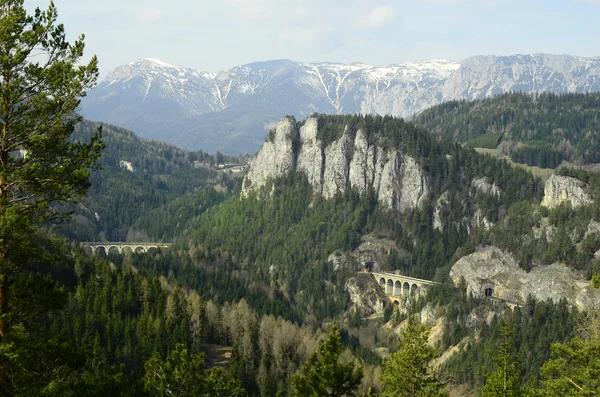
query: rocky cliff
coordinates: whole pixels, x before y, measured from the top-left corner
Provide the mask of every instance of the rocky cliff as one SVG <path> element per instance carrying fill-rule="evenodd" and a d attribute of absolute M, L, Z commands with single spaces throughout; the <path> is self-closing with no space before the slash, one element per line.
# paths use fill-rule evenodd
<path fill-rule="evenodd" d="M 544 196 L 541 205 L 550 208 L 558 207 L 563 202 L 569 202 L 573 208 L 583 205 L 587 205 L 593 203 L 587 192 L 587 186 L 582 182 L 574 178 L 556 175 L 552 175 L 547 181 L 544 188 Z"/>
<path fill-rule="evenodd" d="M 546 266 L 537 266 L 528 273 L 520 268 L 511 254 L 507 252 L 503 252 L 496 247 L 486 247 L 458 260 L 451 269 L 450 275 L 455 285 L 459 285 L 462 279 L 466 281 L 467 292 L 476 296 L 482 296 L 484 288 L 492 287 L 494 296 L 511 301 L 524 303 L 529 295 L 538 300 L 542 301 L 550 299 L 557 303 L 563 298 L 580 309 L 600 305 L 600 290 L 592 288 L 591 283 L 578 277 L 567 267 L 558 263 Z"/>
<path fill-rule="evenodd" d="M 359 273 L 346 281 L 345 288 L 350 297 L 350 301 L 357 307 L 361 309 L 362 315 L 366 317 L 372 314 L 382 312 L 386 306 L 390 304 L 390 301 L 374 279 L 370 273 Z"/>
<path fill-rule="evenodd" d="M 395 150 L 389 150 L 382 145 L 369 143 L 364 133 L 360 129 L 354 134 L 346 128 L 338 139 L 326 144 L 319 138 L 318 123 L 317 119 L 309 117 L 299 129 L 289 118 L 284 118 L 278 124 L 258 153 L 250 163 L 248 172 L 244 180 L 242 194 L 247 196 L 251 192 L 258 191 L 272 180 L 285 174 L 292 169 L 305 173 L 315 193 L 327 198 L 333 197 L 336 193 L 343 192 L 348 186 L 362 193 L 373 187 L 379 203 L 387 208 L 405 211 L 416 208 L 429 196 L 430 190 L 427 176 L 415 159 Z"/>

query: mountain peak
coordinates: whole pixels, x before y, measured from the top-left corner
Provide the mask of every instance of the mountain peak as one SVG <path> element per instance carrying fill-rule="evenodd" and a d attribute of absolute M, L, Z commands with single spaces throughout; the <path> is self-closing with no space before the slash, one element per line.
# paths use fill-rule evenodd
<path fill-rule="evenodd" d="M 141 58 L 134 61 L 128 64 L 130 66 L 145 66 L 149 64 L 167 68 L 181 69 L 181 68 L 175 65 L 169 63 L 157 58 L 153 57 L 150 57 L 146 58 Z"/>
<path fill-rule="evenodd" d="M 165 139 L 187 148 L 201 148 L 212 151 L 221 150 L 228 153 L 253 152 L 264 140 L 265 134 L 281 115 L 290 114 L 302 119 L 314 113 L 349 113 L 390 115 L 409 117 L 428 107 L 448 100 L 484 98 L 511 91 L 530 92 L 600 92 L 600 59 L 546 54 L 504 56 L 477 56 L 459 62 L 437 59 L 397 63 L 384 66 L 373 66 L 362 63 L 298 62 L 284 59 L 251 63 L 214 74 L 176 66 L 156 58 L 143 58 L 120 67 L 108 74 L 104 81 L 88 93 L 81 107 L 87 117 L 131 128 L 150 139 Z"/>

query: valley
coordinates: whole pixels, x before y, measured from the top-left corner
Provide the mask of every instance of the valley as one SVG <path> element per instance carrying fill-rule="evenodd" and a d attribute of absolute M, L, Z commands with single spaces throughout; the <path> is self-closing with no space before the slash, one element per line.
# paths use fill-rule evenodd
<path fill-rule="evenodd" d="M 543 54 L 487 56 L 473 48 L 499 48 L 509 54 L 535 47 L 562 52 L 566 48 L 593 55 L 595 31 L 593 2 L 549 3 L 539 7 L 521 3 L 407 2 L 402 6 L 344 2 L 296 3 L 231 1 L 193 4 L 117 2 L 71 4 L 61 19 L 52 0 L 43 11 L 22 0 L 0 0 L 0 396 L 7 397 L 326 397 L 591 397 L 600 390 L 600 57 Z M 172 56 L 183 63 L 209 63 L 222 71 L 206 73 L 142 55 Z M 99 58 L 87 53 L 86 39 L 118 68 L 101 71 Z M 67 35 L 62 20 L 91 30 L 90 38 Z M 406 61 L 437 53 L 465 60 Z M 403 60 L 383 67 L 346 61 L 361 55 L 378 65 Z M 290 56 L 306 57 L 310 62 L 291 61 Z M 337 62 L 316 61 L 324 55 Z"/>
<path fill-rule="evenodd" d="M 291 332 L 314 336 L 313 349 L 324 324 L 334 321 L 342 326 L 344 342 L 367 371 L 360 390 L 381 389 L 377 374 L 382 361 L 393 351 L 398 328 L 411 317 L 435 328 L 431 341 L 444 355 L 443 370 L 456 371 L 466 365 L 492 367 L 491 360 L 471 353 L 493 348 L 499 339 L 481 336 L 497 331 L 504 317 L 521 323 L 522 338 L 543 338 L 545 344 L 516 344 L 521 352 L 537 358 L 522 369 L 524 379 L 539 379 L 539 370 L 549 357 L 549 343 L 569 341 L 576 309 L 584 310 L 600 302 L 600 293 L 591 288 L 590 276 L 597 271 L 600 233 L 596 233 L 599 177 L 581 168 L 560 168 L 558 178 L 546 174 L 544 179 L 493 155 L 479 153 L 444 138 L 438 139 L 419 126 L 400 119 L 376 117 L 319 115 L 299 122 L 290 117 L 281 120 L 256 156 L 250 160 L 243 180 L 237 175 L 210 173 L 208 182 L 198 179 L 200 195 L 192 190 L 183 191 L 131 221 L 125 236 L 133 242 L 156 238 L 173 243 L 171 247 L 146 254 L 109 252 L 106 258 L 125 276 L 130 269 L 151 279 L 158 277 L 172 291 L 197 291 L 204 310 L 250 316 L 244 324 L 199 321 L 208 329 L 201 340 L 208 344 L 233 347 L 229 369 L 235 372 L 242 341 L 219 336 L 219 328 L 240 327 L 238 338 L 247 338 L 247 332 L 263 332 L 262 321 L 278 321 Z M 258 393 L 270 386 L 286 394 L 294 371 L 286 373 L 278 384 L 269 386 L 260 374 L 278 368 L 263 367 L 268 345 L 246 346 L 244 362 L 256 364 L 240 373 L 244 390 Z M 392 281 L 391 298 L 387 279 L 382 289 L 377 279 L 363 270 L 366 263 L 377 274 L 390 272 L 432 281 L 430 286 L 405 295 Z M 449 391 L 483 387 L 482 372 L 460 372 L 452 382 Z M 100 189 L 88 197 L 90 212 L 109 190 Z M 116 157 L 112 162 L 115 174 L 132 175 Z M 168 151 L 153 158 L 160 165 L 165 157 L 186 159 L 190 154 L 167 155 Z M 228 189 L 219 192 L 212 187 L 217 182 Z M 492 288 L 494 299 L 486 297 L 485 288 Z M 297 356 L 296 369 L 307 357 Z M 117 133 L 114 144 L 117 151 L 121 137 Z M 549 326 L 557 331 L 549 335 L 545 333 Z M 192 322 L 182 328 L 192 330 Z"/>

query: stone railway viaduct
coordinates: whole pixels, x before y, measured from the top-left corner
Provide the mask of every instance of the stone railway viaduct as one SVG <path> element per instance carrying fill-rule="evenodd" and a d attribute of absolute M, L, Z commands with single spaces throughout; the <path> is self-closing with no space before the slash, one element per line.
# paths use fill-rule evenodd
<path fill-rule="evenodd" d="M 116 250 L 118 254 L 121 254 L 128 250 L 132 252 L 148 252 L 152 249 L 167 248 L 172 245 L 169 243 L 162 243 L 148 242 L 144 243 L 124 242 L 82 242 L 81 245 L 83 249 L 91 249 L 91 253 L 95 254 L 99 249 L 103 249 L 106 255 L 110 252 Z"/>
<path fill-rule="evenodd" d="M 380 286 L 392 301 L 398 305 L 400 302 L 400 298 L 407 297 L 415 294 L 420 287 L 424 286 L 435 285 L 439 283 L 428 280 L 415 278 L 393 273 L 379 273 L 373 272 L 371 273 Z"/>
<path fill-rule="evenodd" d="M 430 286 L 439 284 L 439 283 L 429 280 L 415 278 L 393 273 L 380 273 L 372 272 L 372 274 L 375 279 L 391 301 L 395 304 L 400 304 L 401 299 L 407 297 L 414 295 L 422 286 Z M 488 292 L 482 293 L 481 296 L 491 301 L 493 305 L 504 304 L 513 309 L 522 305 L 520 303 L 504 299 L 493 295 L 493 289 Z"/>

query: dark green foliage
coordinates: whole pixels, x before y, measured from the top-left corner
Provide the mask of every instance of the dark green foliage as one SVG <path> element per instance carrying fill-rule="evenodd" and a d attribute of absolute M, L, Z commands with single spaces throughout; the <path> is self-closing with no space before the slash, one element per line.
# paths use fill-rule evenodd
<path fill-rule="evenodd" d="M 378 365 L 382 363 L 382 360 L 380 356 L 369 349 L 361 345 L 359 338 L 356 337 L 348 333 L 347 329 L 341 329 L 340 334 L 341 341 L 342 345 L 348 348 L 353 354 L 353 355 L 362 360 L 365 364 L 374 365 Z M 354 328 L 357 328 L 361 325 L 359 325 Z"/>
<path fill-rule="evenodd" d="M 304 174 L 292 174 L 278 184 L 271 199 L 264 200 L 231 198 L 218 207 L 214 207 L 201 216 L 194 224 L 195 229 L 190 238 L 204 247 L 203 257 L 224 254 L 238 259 L 233 266 L 240 266 L 244 262 L 253 264 L 252 272 L 248 274 L 249 278 L 284 285 L 289 294 L 296 297 L 295 303 L 303 312 L 311 306 L 319 319 L 331 317 L 345 309 L 347 301 L 346 293 L 340 288 L 332 288 L 351 273 L 334 273 L 327 259 L 328 255 L 337 249 L 353 249 L 359 242 L 369 216 L 374 210 L 375 204 L 371 197 L 365 196 L 361 198 L 352 192 L 332 200 L 316 199 L 311 206 L 312 190 Z M 303 291 L 301 295 L 295 296 L 299 291 Z"/>
<path fill-rule="evenodd" d="M 319 133 L 325 144 L 339 138 L 347 126 L 350 135 L 362 129 L 369 142 L 413 156 L 431 177 L 432 199 L 420 208 L 403 214 L 387 211 L 377 206 L 375 194 L 372 190 L 361 196 L 349 189 L 329 201 L 314 193 L 304 174 L 293 172 L 276 180 L 255 198 L 241 199 L 233 197 L 203 213 L 199 218 L 185 226 L 194 230 L 189 237 L 190 244 L 201 247 L 202 255 L 207 258 L 225 255 L 250 279 L 282 286 L 303 315 L 312 312 L 319 320 L 333 316 L 346 308 L 346 293 L 333 285 L 341 286 L 351 273 L 340 271 L 333 273 L 326 259 L 335 250 L 354 250 L 360 243 L 361 236 L 368 233 L 377 233 L 395 240 L 399 250 L 390 252 L 391 266 L 413 276 L 431 278 L 442 268 L 448 265 L 456 252 L 468 239 L 469 219 L 478 208 L 489 221 L 496 221 L 505 208 L 521 200 L 538 200 L 541 196 L 541 184 L 528 173 L 490 156 L 484 156 L 446 140 L 437 138 L 411 123 L 391 117 L 359 116 L 332 116 L 318 115 Z M 487 183 L 494 184 L 502 191 L 499 197 L 477 192 L 470 182 L 483 177 Z M 444 193 L 448 199 L 441 210 L 442 228 L 434 228 L 433 216 L 435 200 Z"/>
<path fill-rule="evenodd" d="M 85 45 L 81 35 L 73 44 L 67 41 L 63 25 L 57 23 L 57 9 L 51 1 L 46 10 L 35 9 L 29 16 L 22 0 L 0 0 L 0 393 L 9 396 L 58 395 L 76 363 L 65 344 L 48 336 L 38 322 L 39 318 L 59 309 L 64 302 L 64 293 L 50 277 L 52 265 L 62 259 L 60 249 L 37 230 L 44 222 L 62 220 L 64 213 L 58 207 L 70 202 L 76 202 L 88 190 L 90 169 L 94 168 L 102 148 L 101 135 L 97 129 L 86 142 L 72 142 L 70 138 L 78 118 L 74 113 L 85 90 L 94 86 L 98 73 L 96 56 L 92 56 L 88 64 L 81 62 Z"/>
<path fill-rule="evenodd" d="M 596 308 L 590 308 L 578 321 L 575 337 L 566 343 L 556 343 L 551 346 L 551 358 L 544 365 L 541 370 L 541 387 L 537 395 L 544 396 L 596 396 L 600 390 L 600 311 Z"/>
<path fill-rule="evenodd" d="M 399 350 L 391 354 L 384 364 L 384 369 L 381 380 L 384 385 L 383 397 L 442 397 L 448 395 L 443 385 L 430 371 L 428 367 L 430 361 L 436 357 L 436 351 L 426 343 L 431 329 L 423 325 L 410 321 L 408 325 L 402 332 L 402 340 L 399 345 Z"/>
<path fill-rule="evenodd" d="M 544 396 L 582 396 L 595 396 L 600 390 L 600 341 L 596 340 L 588 341 L 584 341 L 578 338 L 575 338 L 567 343 L 561 344 L 552 344 L 552 350 L 551 359 L 545 363 L 542 369 L 542 384 L 543 388 L 540 394 Z"/>
<path fill-rule="evenodd" d="M 103 126 L 103 139 L 106 145 L 99 162 L 103 169 L 92 173 L 90 190 L 82 205 L 76 208 L 71 225 L 59 229 L 63 235 L 82 241 L 171 241 L 174 235 L 182 233 L 185 223 L 211 206 L 223 200 L 224 194 L 206 186 L 222 183 L 225 191 L 240 189 L 226 172 L 214 170 L 210 165 L 214 158 L 203 152 L 188 152 L 164 143 L 144 140 L 135 136 L 132 132 L 114 126 Z M 74 139 L 86 140 L 99 124 L 83 121 L 77 125 Z M 231 158 L 221 155 L 221 160 L 229 162 Z M 133 170 L 126 168 L 130 164 Z"/>
<path fill-rule="evenodd" d="M 481 148 L 496 149 L 500 142 L 503 135 L 502 133 L 486 133 L 488 134 L 481 135 L 471 139 L 466 142 L 466 146 L 473 148 Z"/>
<path fill-rule="evenodd" d="M 295 396 L 302 397 L 322 397 L 326 396 L 335 397 L 347 397 L 356 396 L 363 374 L 362 367 L 355 368 L 354 362 L 340 363 L 340 356 L 343 351 L 340 334 L 336 326 L 333 326 L 326 340 L 320 342 L 317 351 L 311 354 L 302 369 L 302 373 L 294 376 L 292 382 Z"/>
<path fill-rule="evenodd" d="M 520 373 L 521 363 L 517 355 L 514 350 L 515 341 L 514 340 L 514 325 L 509 323 L 501 325 L 500 332 L 503 340 L 495 353 L 492 357 L 497 368 L 495 372 L 487 374 L 485 384 L 482 391 L 482 397 L 521 397 L 523 394 L 521 384 Z"/>
<path fill-rule="evenodd" d="M 451 101 L 426 110 L 416 117 L 415 121 L 435 134 L 474 146 L 494 148 L 501 143 L 506 154 L 510 154 L 513 161 L 552 168 L 559 165 L 562 159 L 576 163 L 600 163 L 600 93 L 580 94 L 535 94 L 509 93 L 486 99 L 469 102 L 465 101 Z M 496 146 L 492 145 L 496 139 Z"/>
<path fill-rule="evenodd" d="M 554 149 L 549 145 L 540 145 L 538 146 L 526 146 L 514 149 L 510 151 L 510 157 L 512 161 L 533 166 L 538 166 L 542 168 L 556 168 L 562 163 L 564 156 L 563 152 Z"/>
<path fill-rule="evenodd" d="M 576 313 L 572 312 L 564 300 L 559 305 L 548 302 L 538 302 L 530 298 L 525 306 L 504 314 L 506 321 L 511 321 L 514 325 L 514 352 L 522 358 L 518 374 L 525 384 L 538 378 L 540 369 L 549 356 L 551 343 L 569 341 L 573 331 Z M 477 341 L 469 341 L 464 350 L 452 357 L 447 363 L 447 367 L 454 375 L 456 384 L 468 383 L 474 385 L 476 389 L 483 386 L 486 376 L 494 371 L 497 367 L 492 357 L 487 352 L 496 352 L 505 341 L 501 331 L 502 321 L 495 316 L 490 325 L 483 321 L 479 323 L 479 328 L 473 330 L 478 336 Z M 452 313 L 447 313 L 448 320 L 452 322 Z"/>
<path fill-rule="evenodd" d="M 177 344 L 169 354 L 166 361 L 163 361 L 159 355 L 155 355 L 144 364 L 144 387 L 149 396 L 158 397 L 176 396 L 181 397 L 233 397 L 245 395 L 238 381 L 231 377 L 222 369 L 218 368 L 204 371 L 204 354 L 190 354 L 183 344 Z"/>

